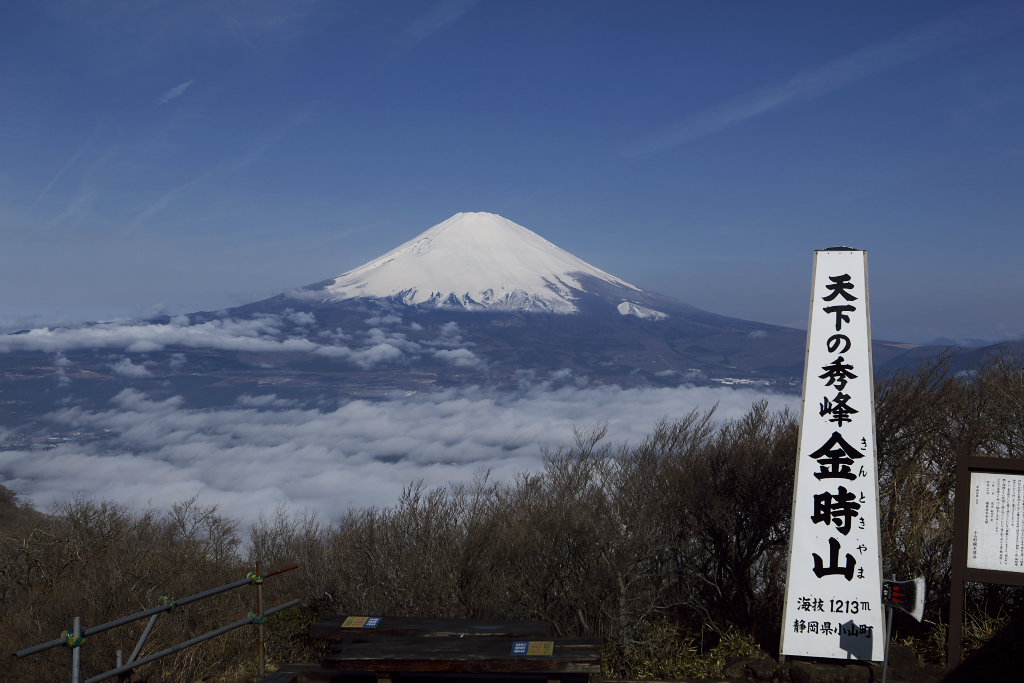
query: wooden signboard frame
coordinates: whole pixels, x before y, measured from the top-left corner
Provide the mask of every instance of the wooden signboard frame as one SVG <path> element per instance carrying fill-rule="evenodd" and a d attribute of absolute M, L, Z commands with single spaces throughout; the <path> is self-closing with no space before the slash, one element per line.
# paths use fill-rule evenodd
<path fill-rule="evenodd" d="M 971 474 L 984 473 L 1024 477 L 1024 460 L 998 457 L 962 456 L 958 459 L 954 505 L 953 549 L 951 575 L 949 627 L 947 645 L 947 668 L 952 669 L 961 664 L 961 649 L 963 632 L 965 582 L 977 582 L 1019 586 L 1024 586 L 1024 568 L 1020 571 L 1005 571 L 968 567 L 970 524 Z"/>

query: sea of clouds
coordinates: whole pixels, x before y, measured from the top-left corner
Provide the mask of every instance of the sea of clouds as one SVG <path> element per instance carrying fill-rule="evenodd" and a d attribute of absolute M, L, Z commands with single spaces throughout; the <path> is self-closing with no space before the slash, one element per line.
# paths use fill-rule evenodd
<path fill-rule="evenodd" d="M 494 479 L 508 481 L 520 473 L 541 469 L 543 450 L 572 445 L 575 431 L 606 424 L 611 443 L 638 443 L 663 419 L 680 418 L 691 410 L 715 408 L 718 419 L 738 418 L 756 401 L 767 397 L 772 408 L 795 407 L 796 397 L 742 388 L 679 387 L 673 388 L 559 387 L 540 384 L 513 394 L 477 388 L 432 392 L 380 401 L 352 400 L 328 410 L 301 407 L 273 395 L 243 396 L 229 409 L 193 410 L 179 397 L 158 401 L 130 388 L 119 393 L 106 410 L 63 409 L 50 416 L 61 425 L 108 434 L 108 438 L 82 443 L 70 441 L 55 447 L 0 451 L 0 481 L 42 509 L 77 496 L 118 502 L 133 509 L 161 508 L 196 495 L 203 504 L 217 504 L 225 514 L 250 522 L 284 504 L 290 509 L 313 511 L 330 520 L 355 507 L 391 505 L 406 485 L 421 480 L 429 487 L 469 481 L 485 470 Z"/>
<path fill-rule="evenodd" d="M 0 451 L 0 481 L 43 510 L 75 497 L 117 502 L 133 509 L 161 508 L 193 496 L 242 521 L 252 521 L 282 504 L 332 520 L 351 508 L 392 505 L 407 485 L 420 480 L 429 487 L 469 481 L 486 470 L 495 481 L 543 468 L 543 450 L 571 446 L 575 432 L 606 424 L 610 443 L 639 443 L 663 419 L 678 419 L 695 409 L 716 409 L 717 419 L 737 418 L 764 397 L 774 409 L 796 406 L 796 397 L 752 388 L 713 387 L 631 388 L 593 385 L 565 370 L 543 379 L 524 374 L 520 390 L 512 392 L 475 387 L 424 392 L 375 401 L 347 400 L 313 407 L 271 394 L 241 396 L 231 408 L 199 409 L 179 397 L 157 400 L 134 388 L 119 392 L 104 409 L 87 409 L 69 404 L 48 416 L 62 434 L 79 430 L 85 438 Z M 181 315 L 164 323 L 115 322 L 77 327 L 35 328 L 20 334 L 0 336 L 0 353 L 15 351 L 52 353 L 56 390 L 72 388 L 71 363 L 64 353 L 82 349 L 110 351 L 109 370 L 128 379 L 149 377 L 157 362 L 146 355 L 172 346 L 182 350 L 165 357 L 171 371 L 187 371 L 189 349 L 312 353 L 365 369 L 383 363 L 411 363 L 428 355 L 465 368 L 485 365 L 451 322 L 412 342 L 407 333 L 424 329 L 390 314 L 365 320 L 370 327 L 352 333 L 319 327 L 310 313 L 288 311 L 244 319 L 222 318 L 200 322 Z M 0 444 L 12 441 L 0 429 Z"/>
<path fill-rule="evenodd" d="M 210 349 L 258 353 L 306 353 L 366 369 L 382 363 L 412 362 L 421 357 L 433 357 L 456 367 L 479 368 L 486 364 L 468 348 L 456 323 L 450 322 L 436 327 L 435 337 L 414 341 L 409 338 L 409 332 L 420 332 L 424 328 L 416 323 L 407 323 L 398 315 L 378 315 L 365 319 L 367 327 L 351 334 L 337 328 L 319 328 L 314 315 L 307 312 L 287 310 L 283 313 L 258 314 L 247 318 L 226 317 L 197 322 L 184 315 L 174 317 L 165 322 L 116 321 L 79 326 L 40 327 L 0 336 L 0 353 L 27 351 L 61 354 L 79 350 L 109 350 L 138 355 L 161 351 L 170 346 L 186 349 Z M 112 367 L 117 373 L 127 377 L 149 377 L 144 365 L 123 358 Z"/>

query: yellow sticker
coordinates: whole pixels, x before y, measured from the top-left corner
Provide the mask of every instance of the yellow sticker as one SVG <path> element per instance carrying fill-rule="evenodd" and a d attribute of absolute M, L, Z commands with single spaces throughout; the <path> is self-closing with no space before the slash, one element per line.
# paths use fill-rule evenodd
<path fill-rule="evenodd" d="M 553 655 L 553 641 L 529 641 L 527 652 L 527 655 Z"/>
<path fill-rule="evenodd" d="M 359 628 L 364 627 L 369 619 L 369 617 L 361 616 L 348 616 L 343 622 L 341 626 L 343 628 Z"/>

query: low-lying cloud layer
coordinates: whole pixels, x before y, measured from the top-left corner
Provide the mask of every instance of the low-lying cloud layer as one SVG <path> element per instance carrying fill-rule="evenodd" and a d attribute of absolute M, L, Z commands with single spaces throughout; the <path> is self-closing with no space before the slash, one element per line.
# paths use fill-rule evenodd
<path fill-rule="evenodd" d="M 395 315 L 372 317 L 365 322 L 373 326 L 351 335 L 340 329 L 321 329 L 312 327 L 316 322 L 315 316 L 309 312 L 287 311 L 282 314 L 257 315 L 251 318 L 222 318 L 194 323 L 186 316 L 178 316 L 165 323 L 112 322 L 81 326 L 30 329 L 22 333 L 0 336 L 0 353 L 23 351 L 62 353 L 84 349 L 110 349 L 132 354 L 152 353 L 171 347 L 262 353 L 306 353 L 349 363 L 365 369 L 381 363 L 391 363 L 418 356 L 431 356 L 458 367 L 475 368 L 485 365 L 463 342 L 456 323 L 448 323 L 440 327 L 437 338 L 418 342 L 408 339 L 406 334 L 390 327 L 404 322 Z M 148 376 L 146 369 L 126 359 L 112 367 L 118 374 L 129 377 Z"/>
<path fill-rule="evenodd" d="M 349 401 L 332 410 L 307 409 L 273 395 L 244 396 L 231 409 L 193 410 L 179 397 L 157 402 L 130 388 L 115 396 L 108 410 L 94 412 L 68 407 L 51 416 L 68 432 L 78 432 L 76 439 L 51 447 L 21 447 L 0 452 L 0 481 L 42 508 L 77 495 L 122 503 L 132 508 L 162 507 L 198 494 L 201 502 L 219 504 L 225 513 L 250 522 L 283 502 L 293 509 L 315 510 L 329 520 L 352 507 L 392 505 L 404 486 L 417 479 L 432 487 L 469 480 L 486 469 L 494 479 L 505 480 L 542 467 L 542 446 L 556 448 L 573 443 L 573 431 L 607 423 L 610 441 L 638 443 L 661 418 L 679 418 L 694 408 L 718 407 L 718 418 L 738 417 L 760 398 L 768 398 L 773 409 L 795 404 L 795 397 L 765 394 L 756 390 L 694 387 L 623 389 L 617 387 L 559 388 L 539 385 L 513 395 L 478 388 L 435 392 L 386 401 Z"/>

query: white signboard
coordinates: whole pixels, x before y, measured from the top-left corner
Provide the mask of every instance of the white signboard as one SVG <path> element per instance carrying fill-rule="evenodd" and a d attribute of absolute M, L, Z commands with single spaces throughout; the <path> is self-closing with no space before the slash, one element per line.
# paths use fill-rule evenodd
<path fill-rule="evenodd" d="M 882 661 L 885 638 L 881 600 L 881 572 L 877 474 L 866 260 L 866 252 L 839 248 L 815 252 L 815 259 L 794 496 L 789 563 L 782 630 L 782 655 Z"/>
<path fill-rule="evenodd" d="M 990 570 L 1024 572 L 1024 474 L 1014 474 L 972 472 L 970 476 L 970 494 L 968 531 L 969 545 L 967 567 Z"/>

